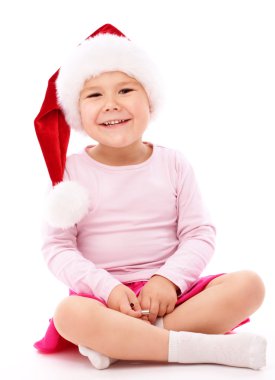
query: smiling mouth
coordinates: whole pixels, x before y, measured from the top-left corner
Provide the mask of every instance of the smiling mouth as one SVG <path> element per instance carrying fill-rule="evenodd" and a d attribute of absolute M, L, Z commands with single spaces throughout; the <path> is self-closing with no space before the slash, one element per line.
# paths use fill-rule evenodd
<path fill-rule="evenodd" d="M 120 120 L 112 121 L 100 124 L 103 127 L 107 129 L 114 129 L 124 125 L 132 119 L 122 119 L 124 120 Z"/>

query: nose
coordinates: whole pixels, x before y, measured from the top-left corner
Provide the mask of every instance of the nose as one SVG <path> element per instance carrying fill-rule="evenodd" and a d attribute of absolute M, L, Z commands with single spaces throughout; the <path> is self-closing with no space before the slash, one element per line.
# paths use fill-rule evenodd
<path fill-rule="evenodd" d="M 111 105 L 106 105 L 105 108 L 105 112 L 113 111 L 114 110 L 118 110 L 118 106 L 117 105 L 113 105 L 109 106 Z"/>
<path fill-rule="evenodd" d="M 115 100 L 116 99 L 114 99 L 110 97 L 106 102 L 105 107 L 104 105 L 104 110 L 105 112 L 109 112 L 115 110 L 119 110 L 119 106 Z"/>

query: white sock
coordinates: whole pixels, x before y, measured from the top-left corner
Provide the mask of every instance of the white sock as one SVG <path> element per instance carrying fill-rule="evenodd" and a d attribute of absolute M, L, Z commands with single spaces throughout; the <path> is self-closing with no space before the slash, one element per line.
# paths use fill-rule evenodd
<path fill-rule="evenodd" d="M 79 348 L 79 352 L 84 356 L 88 357 L 88 358 L 94 367 L 98 369 L 105 369 L 109 367 L 112 363 L 114 363 L 120 359 L 117 359 L 111 358 L 105 355 L 83 346 L 78 346 Z M 164 318 L 160 317 L 156 319 L 155 326 L 162 328 L 163 328 L 163 319 Z"/>
<path fill-rule="evenodd" d="M 259 369 L 265 365 L 266 361 L 266 348 L 267 342 L 263 337 L 249 333 L 245 333 L 222 335 L 204 334 L 180 331 L 181 332 L 169 331 L 169 347 L 168 362 L 175 362 L 188 364 L 197 363 L 209 363 L 240 367 L 244 367 L 254 369 Z"/>
<path fill-rule="evenodd" d="M 111 364 L 119 360 L 117 359 L 111 358 L 105 355 L 95 351 L 89 348 L 82 346 L 79 345 L 79 352 L 84 356 L 88 357 L 88 358 L 92 364 L 96 369 L 104 369 L 108 368 Z"/>

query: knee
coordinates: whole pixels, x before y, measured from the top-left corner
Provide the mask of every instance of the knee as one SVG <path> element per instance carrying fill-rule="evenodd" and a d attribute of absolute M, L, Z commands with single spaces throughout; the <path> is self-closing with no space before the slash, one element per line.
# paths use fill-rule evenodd
<path fill-rule="evenodd" d="M 98 308 L 103 306 L 98 302 L 94 300 L 88 298 L 76 296 L 68 296 L 58 305 L 54 314 L 53 319 L 54 324 L 57 330 L 61 336 L 67 335 L 69 332 L 81 329 L 82 326 L 89 325 L 96 326 Z M 93 320 L 93 324 L 89 324 L 91 320 Z"/>
<path fill-rule="evenodd" d="M 74 323 L 73 319 L 76 318 L 75 311 L 76 308 L 75 301 L 74 297 L 67 297 L 61 301 L 57 307 L 54 314 L 53 319 L 53 320 L 55 327 L 59 333 L 63 336 L 63 332 L 68 330 L 70 327 L 70 325 Z"/>
<path fill-rule="evenodd" d="M 248 307 L 255 310 L 260 307 L 264 299 L 265 295 L 265 287 L 263 282 L 260 276 L 255 272 L 247 270 L 234 273 L 235 277 L 234 281 L 237 286 L 237 296 L 242 303 Z"/>

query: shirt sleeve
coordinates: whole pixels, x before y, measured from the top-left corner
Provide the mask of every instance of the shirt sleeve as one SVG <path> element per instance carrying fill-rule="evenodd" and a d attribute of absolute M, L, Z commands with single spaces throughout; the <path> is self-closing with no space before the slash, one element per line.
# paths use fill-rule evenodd
<path fill-rule="evenodd" d="M 110 294 L 114 287 L 122 283 L 104 269 L 98 267 L 90 260 L 86 259 L 78 249 L 77 244 L 77 225 L 66 229 L 58 228 L 50 226 L 47 222 L 43 221 L 42 226 L 42 253 L 48 267 L 55 277 L 75 292 L 80 293 L 92 294 L 99 298 L 102 298 L 106 303 Z M 75 178 L 71 178 L 67 165 L 64 173 L 64 180 L 74 180 L 78 181 L 78 174 L 74 174 Z M 67 164 L 70 167 L 71 160 L 67 159 Z M 77 173 L 77 170 L 70 168 L 71 171 Z"/>
<path fill-rule="evenodd" d="M 77 293 L 81 293 L 92 294 L 103 299 L 106 303 L 113 288 L 121 283 L 108 272 L 102 268 L 97 268 L 93 262 L 83 257 L 81 253 L 77 248 L 76 238 L 77 234 L 77 226 L 66 229 L 55 228 L 50 226 L 44 222 L 42 230 L 43 237 L 42 252 L 45 260 L 50 271 L 61 281 L 71 289 Z"/>
<path fill-rule="evenodd" d="M 214 252 L 216 230 L 210 219 L 209 214 L 203 202 L 201 194 L 195 177 L 194 170 L 182 154 L 178 151 L 176 167 L 176 180 L 177 212 L 178 219 L 177 222 L 177 236 L 179 243 L 176 251 L 166 260 L 165 264 L 156 271 L 155 275 L 160 275 L 170 280 L 179 287 L 178 297 L 183 293 L 187 291 L 198 278 L 210 260 Z"/>

